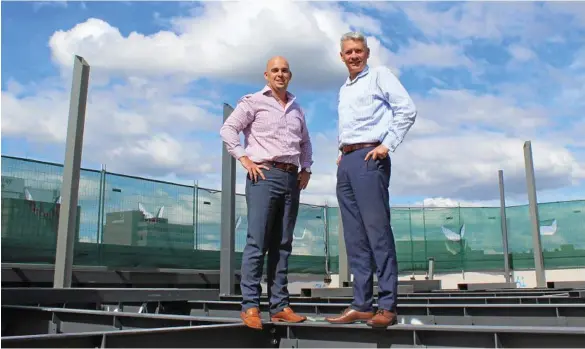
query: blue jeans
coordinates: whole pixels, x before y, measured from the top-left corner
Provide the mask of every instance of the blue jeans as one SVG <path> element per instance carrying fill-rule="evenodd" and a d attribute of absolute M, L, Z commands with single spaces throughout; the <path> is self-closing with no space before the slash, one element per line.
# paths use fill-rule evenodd
<path fill-rule="evenodd" d="M 351 307 L 358 311 L 373 311 L 373 273 L 376 268 L 379 289 L 378 298 L 379 309 L 395 311 L 397 299 L 397 262 L 394 238 L 390 223 L 389 186 L 391 170 L 390 158 L 364 161 L 366 154 L 374 148 L 368 147 L 343 155 L 338 166 L 337 175 L 337 197 L 339 202 L 348 259 L 350 269 L 354 276 L 353 287 L 354 299 Z"/>
<path fill-rule="evenodd" d="M 241 270 L 241 289 L 243 298 L 242 307 L 243 311 L 253 307 L 259 307 L 259 301 L 261 294 L 261 281 L 265 254 L 268 252 L 267 279 L 268 295 L 270 302 L 270 313 L 274 314 L 279 312 L 289 305 L 288 278 L 288 260 L 292 250 L 293 234 L 298 213 L 300 192 L 297 180 L 297 174 L 284 171 L 271 166 L 270 170 L 263 170 L 266 180 L 259 177 L 256 183 L 247 176 L 246 183 L 246 195 L 248 226 L 246 245 L 243 252 Z"/>

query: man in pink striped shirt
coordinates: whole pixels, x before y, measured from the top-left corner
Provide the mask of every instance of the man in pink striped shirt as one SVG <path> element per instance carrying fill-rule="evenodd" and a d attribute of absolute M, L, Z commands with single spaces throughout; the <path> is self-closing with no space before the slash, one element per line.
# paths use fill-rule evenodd
<path fill-rule="evenodd" d="M 310 178 L 312 161 L 312 148 L 303 110 L 287 88 L 292 76 L 288 62 L 282 57 L 275 57 L 269 60 L 264 74 L 267 84 L 263 89 L 255 93 L 246 95 L 240 99 L 235 109 L 221 128 L 220 133 L 227 150 L 235 158 L 239 160 L 248 173 L 246 180 L 246 196 L 248 221 L 247 242 L 243 252 L 241 271 L 241 288 L 243 296 L 241 318 L 247 326 L 256 329 L 262 329 L 259 307 L 261 291 L 261 280 L 265 253 L 268 252 L 267 284 L 271 318 L 272 321 L 303 322 L 307 317 L 296 315 L 289 306 L 288 279 L 288 260 L 292 250 L 293 234 L 298 214 L 300 191 L 306 188 Z M 240 145 L 239 132 L 244 133 L 245 145 Z"/>

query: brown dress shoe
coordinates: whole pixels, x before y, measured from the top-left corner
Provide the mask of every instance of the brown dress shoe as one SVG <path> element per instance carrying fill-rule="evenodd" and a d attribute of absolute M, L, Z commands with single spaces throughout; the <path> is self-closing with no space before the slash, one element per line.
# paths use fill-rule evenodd
<path fill-rule="evenodd" d="M 251 308 L 244 312 L 242 311 L 240 316 L 246 326 L 254 329 L 258 329 L 261 330 L 262 328 L 262 321 L 260 315 L 259 309 L 257 308 Z"/>
<path fill-rule="evenodd" d="M 294 312 L 290 307 L 285 307 L 282 311 L 275 314 L 270 318 L 274 322 L 280 322 L 297 323 L 304 322 L 307 318 L 304 316 L 299 315 Z"/>
<path fill-rule="evenodd" d="M 324 319 L 330 323 L 339 324 L 349 324 L 359 322 L 363 322 L 370 319 L 374 316 L 374 312 L 360 312 L 352 308 L 348 308 L 343 311 L 341 315 L 336 317 L 328 317 Z"/>
<path fill-rule="evenodd" d="M 397 317 L 396 313 L 386 310 L 378 310 L 373 318 L 367 321 L 367 325 L 371 327 L 378 328 L 385 328 L 389 326 L 397 323 Z"/>

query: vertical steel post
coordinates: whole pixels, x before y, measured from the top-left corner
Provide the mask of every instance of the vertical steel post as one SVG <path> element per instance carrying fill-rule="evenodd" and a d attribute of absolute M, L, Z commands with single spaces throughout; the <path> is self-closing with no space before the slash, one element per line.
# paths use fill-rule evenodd
<path fill-rule="evenodd" d="M 428 259 L 428 272 L 427 272 L 429 281 L 434 279 L 435 259 L 432 257 Z"/>
<path fill-rule="evenodd" d="M 324 235 L 325 255 L 325 273 L 327 280 L 330 276 L 329 259 L 329 236 L 328 215 L 328 211 L 327 206 L 326 204 L 323 208 Z"/>
<path fill-rule="evenodd" d="M 340 209 L 338 208 L 338 243 L 339 257 L 338 255 L 339 261 L 339 287 L 342 287 L 344 282 L 348 282 L 351 281 L 351 274 L 349 269 L 348 262 L 346 247 L 345 243 L 344 234 L 343 222 Z"/>
<path fill-rule="evenodd" d="M 509 261 L 508 237 L 507 220 L 506 211 L 505 196 L 504 183 L 503 170 L 499 170 L 498 173 L 499 181 L 500 203 L 501 229 L 503 246 L 505 282 L 510 283 L 511 281 L 511 277 Z"/>
<path fill-rule="evenodd" d="M 427 240 L 426 223 L 425 208 L 424 201 L 423 201 L 422 205 L 422 209 L 423 227 L 424 245 L 424 249 L 425 259 L 428 259 L 429 258 L 427 248 Z"/>
<path fill-rule="evenodd" d="M 102 163 L 100 173 L 98 200 L 97 225 L 97 234 L 96 241 L 99 245 L 100 244 L 102 239 L 101 236 L 103 228 L 101 225 L 101 218 L 100 218 L 103 213 L 102 210 L 102 202 L 104 199 L 104 166 Z"/>
<path fill-rule="evenodd" d="M 104 232 L 103 229 L 104 225 L 103 222 L 103 218 L 105 215 L 104 209 L 106 181 L 106 165 L 102 163 L 100 173 L 99 193 L 98 212 L 97 222 L 98 230 L 97 242 L 98 254 L 98 265 L 105 265 L 105 262 L 103 260 L 103 236 Z"/>
<path fill-rule="evenodd" d="M 414 259 L 414 244 L 412 232 L 412 224 L 411 207 L 408 207 L 409 217 L 409 228 L 410 244 L 410 248 L 411 270 L 412 275 L 414 275 L 415 266 Z"/>
<path fill-rule="evenodd" d="M 233 295 L 235 292 L 235 276 L 234 272 L 235 266 L 235 181 L 236 161 L 228 152 L 222 143 L 222 182 L 221 205 L 221 237 L 220 260 L 220 295 Z M 223 107 L 223 118 L 224 122 L 230 116 L 234 109 L 226 103 Z"/>
<path fill-rule="evenodd" d="M 527 189 L 529 204 L 529 208 L 532 230 L 533 250 L 535 266 L 536 281 L 537 287 L 546 288 L 546 281 L 540 234 L 540 227 L 538 205 L 536 191 L 534 168 L 532 152 L 531 141 L 526 141 L 523 146 L 524 154 Z"/>
<path fill-rule="evenodd" d="M 194 181 L 193 202 L 193 219 L 194 237 L 195 245 L 194 247 L 196 251 L 198 248 L 198 201 L 199 203 L 198 196 L 198 192 L 199 190 L 198 185 L 198 181 Z"/>
<path fill-rule="evenodd" d="M 460 258 L 462 275 L 465 276 L 465 252 L 466 246 L 465 239 L 464 237 L 460 235 L 460 240 L 459 240 L 461 255 L 460 253 Z M 461 230 L 462 226 L 461 221 L 461 209 L 460 202 L 458 202 L 458 224 L 459 234 L 461 234 Z"/>
<path fill-rule="evenodd" d="M 83 143 L 83 138 L 90 68 L 88 63 L 81 56 L 75 56 L 73 74 L 66 142 L 66 146 L 61 193 L 62 202 L 60 206 L 54 275 L 54 288 L 71 288 L 74 240 L 76 236 L 77 224 L 77 212 L 80 171 Z"/>
<path fill-rule="evenodd" d="M 106 196 L 107 190 L 106 191 L 107 185 L 107 165 L 103 163 L 102 168 L 103 175 L 102 178 L 103 182 L 102 189 L 101 213 L 101 215 L 98 219 L 100 220 L 100 227 L 102 231 L 100 243 L 104 242 L 103 241 L 103 233 L 104 221 L 106 216 L 105 207 Z"/>

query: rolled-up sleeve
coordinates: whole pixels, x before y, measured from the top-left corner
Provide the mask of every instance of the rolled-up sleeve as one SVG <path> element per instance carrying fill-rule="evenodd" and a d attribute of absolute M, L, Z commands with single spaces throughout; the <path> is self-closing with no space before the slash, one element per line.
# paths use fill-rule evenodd
<path fill-rule="evenodd" d="M 407 133 L 414 123 L 417 116 L 417 110 L 413 101 L 408 93 L 399 80 L 388 68 L 379 69 L 377 83 L 390 107 L 394 115 L 385 136 L 383 137 L 382 142 L 391 152 L 394 152 L 404 139 Z"/>
<path fill-rule="evenodd" d="M 245 149 L 241 144 L 239 134 L 243 130 L 254 120 L 254 113 L 253 102 L 250 96 L 245 96 L 239 100 L 237 105 L 233 112 L 225 121 L 220 130 L 220 135 L 230 155 L 237 159 L 246 155 Z"/>

